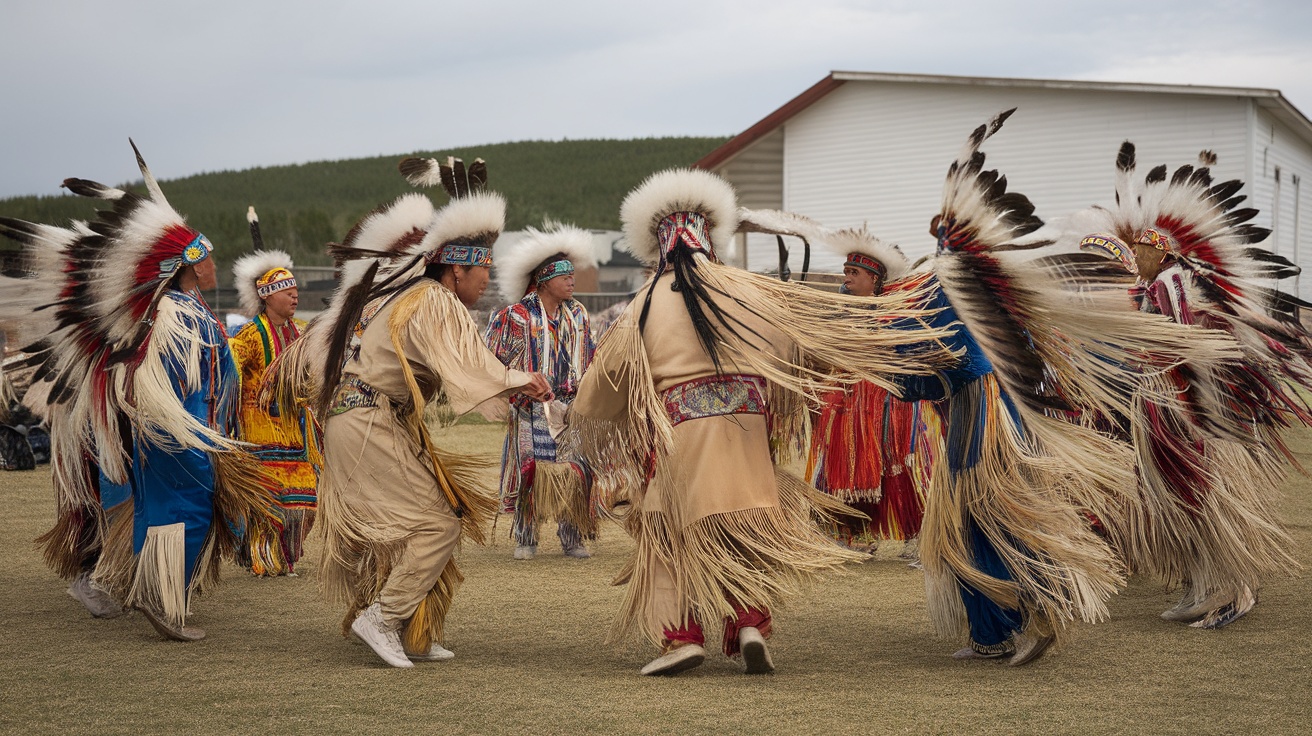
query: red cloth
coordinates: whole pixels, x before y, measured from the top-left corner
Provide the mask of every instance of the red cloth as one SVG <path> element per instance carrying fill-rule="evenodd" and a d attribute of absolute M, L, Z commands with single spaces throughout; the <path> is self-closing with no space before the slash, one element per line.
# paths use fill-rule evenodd
<path fill-rule="evenodd" d="M 735 616 L 725 618 L 723 642 L 723 650 L 726 656 L 736 656 L 739 652 L 739 631 L 744 627 L 756 627 L 766 639 L 771 635 L 772 623 L 771 615 L 767 609 L 753 608 L 744 608 L 734 603 Z M 682 625 L 675 629 L 667 628 L 662 632 L 667 643 L 681 642 L 704 645 L 705 639 L 703 627 L 690 615 Z"/>

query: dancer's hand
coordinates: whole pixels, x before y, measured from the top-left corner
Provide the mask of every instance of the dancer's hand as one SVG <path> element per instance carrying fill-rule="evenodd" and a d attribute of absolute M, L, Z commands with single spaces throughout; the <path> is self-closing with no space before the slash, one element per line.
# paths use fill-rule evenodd
<path fill-rule="evenodd" d="M 539 373 L 531 373 L 531 382 L 522 388 L 521 392 L 532 399 L 541 402 L 550 401 L 553 397 L 550 385 L 546 379 Z"/>

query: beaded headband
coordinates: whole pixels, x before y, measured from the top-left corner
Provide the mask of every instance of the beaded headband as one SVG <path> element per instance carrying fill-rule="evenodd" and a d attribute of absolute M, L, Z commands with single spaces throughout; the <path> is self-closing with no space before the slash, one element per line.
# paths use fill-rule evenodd
<path fill-rule="evenodd" d="M 268 271 L 256 281 L 256 292 L 260 298 L 266 298 L 277 292 L 298 287 L 297 281 L 290 271 L 282 267 L 277 267 Z"/>
<path fill-rule="evenodd" d="M 464 238 L 447 243 L 435 252 L 431 252 L 426 256 L 430 262 L 435 261 L 441 264 L 472 266 L 493 266 L 492 248 L 473 244 Z"/>
<path fill-rule="evenodd" d="M 864 254 L 857 252 L 852 252 L 847 255 L 847 259 L 843 266 L 852 266 L 862 268 L 870 271 L 882 278 L 887 275 L 887 268 L 879 261 Z"/>
<path fill-rule="evenodd" d="M 575 269 L 571 261 L 567 259 L 560 259 L 551 262 L 539 269 L 534 274 L 534 280 L 539 285 L 554 278 L 575 273 Z"/>

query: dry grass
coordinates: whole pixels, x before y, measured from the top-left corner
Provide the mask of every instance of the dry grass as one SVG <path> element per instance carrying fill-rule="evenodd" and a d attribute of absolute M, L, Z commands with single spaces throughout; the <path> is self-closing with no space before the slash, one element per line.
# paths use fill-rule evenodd
<path fill-rule="evenodd" d="M 91 619 L 43 564 L 30 541 L 49 525 L 53 513 L 47 468 L 31 472 L 0 474 L 0 625 L 6 633 L 0 684 L 0 728 L 10 732 L 109 733 L 147 732 L 230 733 L 764 733 L 1307 733 L 1312 729 L 1311 584 L 1308 577 L 1270 582 L 1256 611 L 1223 631 L 1209 632 L 1163 623 L 1156 616 L 1174 600 L 1161 586 L 1140 579 L 1112 603 L 1113 621 L 1080 628 L 1073 644 L 1026 669 L 948 659 L 954 643 L 933 639 L 927 622 L 921 574 L 892 559 L 877 559 L 804 592 L 778 616 L 773 649 L 777 675 L 749 678 L 718 654 L 701 669 L 673 679 L 643 679 L 636 673 L 651 651 L 602 645 L 620 591 L 607 585 L 630 546 L 619 529 L 607 527 L 591 561 L 566 560 L 550 540 L 534 562 L 513 562 L 504 524 L 493 547 L 462 551 L 467 580 L 447 625 L 456 660 L 397 672 L 337 633 L 341 613 L 318 600 L 314 585 L 313 547 L 300 578 L 256 579 L 230 567 L 223 588 L 195 604 L 192 622 L 207 629 L 210 638 L 195 644 L 162 643 L 138 614 L 105 622 Z M 1301 561 L 1312 559 L 1312 482 L 1301 477 L 1288 488 L 1286 511 Z M 473 424 L 445 431 L 446 447 L 499 451 L 499 427 Z M 1312 434 L 1295 443 L 1305 461 L 1312 456 Z"/>

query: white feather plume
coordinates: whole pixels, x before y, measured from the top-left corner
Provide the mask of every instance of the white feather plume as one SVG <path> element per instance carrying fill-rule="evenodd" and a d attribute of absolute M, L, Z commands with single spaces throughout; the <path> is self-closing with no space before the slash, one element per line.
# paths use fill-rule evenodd
<path fill-rule="evenodd" d="M 821 237 L 824 229 L 820 223 L 804 215 L 780 210 L 739 208 L 739 218 L 738 231 L 790 236 L 802 238 L 813 243 Z"/>
<path fill-rule="evenodd" d="M 253 317 L 261 310 L 262 302 L 257 292 L 256 283 L 265 273 L 275 268 L 282 268 L 292 271 L 294 267 L 293 261 L 289 254 L 280 250 L 267 250 L 252 253 L 241 257 L 233 264 L 234 283 L 238 293 L 240 309 L 248 317 Z"/>
<path fill-rule="evenodd" d="M 735 191 L 727 181 L 715 174 L 698 169 L 670 169 L 652 175 L 626 197 L 620 209 L 624 240 L 623 247 L 640 260 L 648 264 L 658 264 L 660 254 L 656 231 L 661 220 L 674 212 L 697 212 L 706 217 L 713 249 L 722 260 L 733 255 L 735 234 L 738 229 L 738 207 Z"/>
<path fill-rule="evenodd" d="M 563 252 L 577 270 L 597 267 L 591 232 L 574 226 L 550 221 L 545 223 L 543 230 L 528 228 L 523 238 L 497 254 L 495 269 L 498 288 L 504 298 L 514 301 L 526 295 L 533 270 L 546 259 L 554 254 Z"/>

